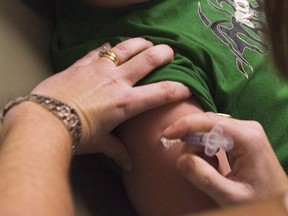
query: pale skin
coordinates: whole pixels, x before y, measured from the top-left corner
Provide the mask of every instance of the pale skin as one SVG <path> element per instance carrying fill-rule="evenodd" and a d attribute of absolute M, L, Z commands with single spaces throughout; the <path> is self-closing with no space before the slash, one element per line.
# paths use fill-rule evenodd
<path fill-rule="evenodd" d="M 133 164 L 133 172 L 124 172 L 123 177 L 128 195 L 137 212 L 141 215 L 157 216 L 162 215 L 176 215 L 200 211 L 204 209 L 214 208 L 218 205 L 209 197 L 192 185 L 187 182 L 179 173 L 175 165 L 177 160 L 180 155 L 182 147 L 181 145 L 175 146 L 167 150 L 160 144 L 161 133 L 164 128 L 181 117 L 188 114 L 203 112 L 202 108 L 199 105 L 192 97 L 186 100 L 158 108 L 141 114 L 134 118 L 129 120 L 116 129 L 116 133 L 126 146 L 128 151 L 131 156 Z M 99 0 L 87 0 L 93 5 L 105 7 L 117 7 L 146 2 L 142 0 L 103 1 Z M 222 153 L 218 154 L 219 166 L 218 170 L 226 174 L 229 170 L 229 167 L 226 156 Z"/>
<path fill-rule="evenodd" d="M 185 177 L 189 181 L 214 199 L 217 203 L 223 207 L 259 199 L 264 199 L 268 197 L 274 197 L 279 195 L 288 191 L 288 179 L 276 156 L 262 127 L 258 122 L 238 120 L 234 119 L 224 118 L 212 113 L 199 113 L 201 114 L 189 115 L 178 120 L 165 129 L 162 135 L 171 138 L 177 138 L 191 132 L 208 131 L 216 124 L 222 127 L 225 133 L 234 138 L 234 148 L 229 152 L 232 171 L 227 175 L 222 175 L 218 172 L 210 165 L 199 157 L 188 152 L 179 157 L 177 166 L 180 171 Z"/>
<path fill-rule="evenodd" d="M 136 38 L 124 42 L 111 49 L 119 58 L 121 64 L 118 68 L 109 58 L 98 58 L 99 50 L 94 50 L 66 70 L 45 80 L 36 87 L 32 92 L 38 94 L 49 96 L 63 101 L 76 109 L 83 125 L 83 135 L 78 152 L 101 152 L 113 158 L 125 169 L 131 169 L 130 161 L 120 141 L 110 133 L 114 127 L 125 120 L 139 113 L 164 104 L 189 97 L 190 93 L 186 87 L 178 83 L 166 82 L 133 88 L 132 85 L 155 68 L 169 62 L 173 57 L 173 51 L 167 46 L 161 45 L 153 47 L 152 43 L 140 38 Z M 47 110 L 37 104 L 30 102 L 24 102 L 10 109 L 5 117 L 1 133 L 0 164 L 0 215 L 35 215 L 52 216 L 74 215 L 73 205 L 68 178 L 69 169 L 71 158 L 71 150 L 72 140 L 68 131 L 62 122 Z M 134 65 L 140 66 L 136 71 Z M 153 53 L 157 52 L 157 58 Z M 86 83 L 80 86 L 79 83 Z"/>

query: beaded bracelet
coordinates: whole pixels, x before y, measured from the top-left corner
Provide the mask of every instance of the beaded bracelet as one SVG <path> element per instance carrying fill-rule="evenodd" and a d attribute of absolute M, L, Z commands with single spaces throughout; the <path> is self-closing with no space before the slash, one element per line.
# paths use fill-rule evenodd
<path fill-rule="evenodd" d="M 82 134 L 82 130 L 80 118 L 75 109 L 68 105 L 58 100 L 48 97 L 34 94 L 30 94 L 22 97 L 19 97 L 9 102 L 0 112 L 0 122 L 3 123 L 4 118 L 8 111 L 14 106 L 22 102 L 27 101 L 31 101 L 37 103 L 51 112 L 64 123 L 72 137 L 73 141 L 72 148 L 72 152 L 74 155 L 76 151 L 81 139 Z"/>

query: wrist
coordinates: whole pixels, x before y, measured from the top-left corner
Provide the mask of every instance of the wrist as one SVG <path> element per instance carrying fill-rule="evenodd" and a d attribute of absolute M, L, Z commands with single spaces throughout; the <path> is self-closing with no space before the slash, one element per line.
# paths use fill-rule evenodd
<path fill-rule="evenodd" d="M 82 127 L 80 118 L 76 110 L 67 104 L 63 102 L 53 98 L 45 96 L 33 94 L 30 94 L 25 96 L 16 98 L 16 99 L 10 101 L 4 108 L 0 114 L 0 118 L 1 122 L 2 122 L 5 116 L 10 109 L 26 101 L 30 101 L 35 103 L 50 112 L 61 121 L 65 125 L 71 136 L 73 140 L 72 148 L 72 152 L 75 153 L 78 146 L 81 140 L 82 132 Z"/>
<path fill-rule="evenodd" d="M 51 152 L 56 150 L 65 152 L 67 154 L 71 155 L 71 148 L 72 140 L 70 135 L 67 129 L 64 124 L 51 113 L 44 108 L 37 104 L 29 101 L 24 101 L 16 106 L 12 107 L 6 115 L 3 124 L 1 133 L 1 137 L 4 141 L 4 139 L 12 137 L 15 142 L 8 142 L 8 144 L 17 144 L 17 141 L 23 140 L 23 142 L 28 141 L 24 144 L 24 148 L 26 144 L 27 151 L 29 147 L 34 148 L 33 144 L 34 142 L 36 146 L 41 143 L 42 147 L 47 150 L 47 153 Z"/>
<path fill-rule="evenodd" d="M 68 175 L 71 158 L 71 149 L 72 139 L 64 124 L 51 113 L 36 103 L 26 101 L 10 109 L 5 117 L 1 135 L 0 162 L 0 173 L 2 184 L 0 187 L 1 194 L 0 205 L 1 212 L 6 210 L 10 213 L 15 211 L 10 204 L 12 199 L 25 214 L 34 215 L 57 215 L 53 210 L 71 211 L 72 207 L 72 202 L 70 199 L 70 190 L 68 182 Z M 35 202 L 35 208 L 31 209 L 26 208 L 27 202 Z M 45 208 L 37 208 L 40 206 Z"/>

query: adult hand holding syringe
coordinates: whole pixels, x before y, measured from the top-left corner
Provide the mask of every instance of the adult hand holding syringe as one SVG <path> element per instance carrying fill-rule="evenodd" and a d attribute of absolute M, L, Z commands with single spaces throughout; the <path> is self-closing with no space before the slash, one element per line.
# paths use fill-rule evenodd
<path fill-rule="evenodd" d="M 233 204 L 241 203 L 256 199 L 262 199 L 270 196 L 274 196 L 288 191 L 288 182 L 286 174 L 280 164 L 262 127 L 258 122 L 239 120 L 231 118 L 224 118 L 212 113 L 199 113 L 184 117 L 175 122 L 163 131 L 163 136 L 170 138 L 184 137 L 185 135 L 195 131 L 211 131 L 215 126 L 220 126 L 223 130 L 223 135 L 233 137 L 234 147 L 229 150 L 229 159 L 231 170 L 229 173 L 222 173 L 200 156 L 192 152 L 188 153 L 185 152 L 178 157 L 177 164 L 178 170 L 185 178 L 216 201 L 221 206 L 227 206 Z"/>

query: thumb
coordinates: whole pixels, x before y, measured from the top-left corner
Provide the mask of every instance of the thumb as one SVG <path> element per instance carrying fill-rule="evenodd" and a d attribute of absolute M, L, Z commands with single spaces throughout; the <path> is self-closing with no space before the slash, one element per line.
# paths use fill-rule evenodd
<path fill-rule="evenodd" d="M 218 203 L 222 206 L 233 203 L 237 202 L 237 200 L 242 198 L 248 193 L 245 185 L 239 182 L 235 182 L 231 180 L 220 174 L 217 170 L 204 160 L 196 155 L 187 154 L 182 156 L 178 159 L 177 166 L 184 177 L 190 182 L 208 195 Z"/>
<path fill-rule="evenodd" d="M 122 142 L 114 136 L 110 135 L 112 136 L 108 136 L 105 140 L 102 140 L 101 147 L 101 149 L 98 148 L 97 151 L 109 157 L 115 161 L 123 170 L 127 171 L 131 171 L 132 169 L 132 161 L 129 154 L 128 153 Z"/>

